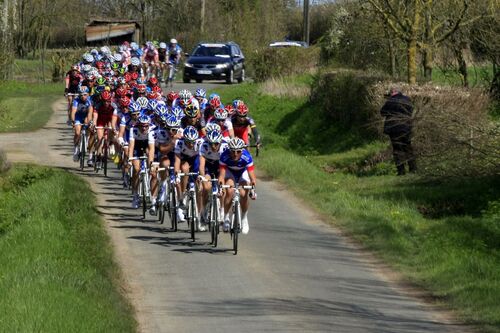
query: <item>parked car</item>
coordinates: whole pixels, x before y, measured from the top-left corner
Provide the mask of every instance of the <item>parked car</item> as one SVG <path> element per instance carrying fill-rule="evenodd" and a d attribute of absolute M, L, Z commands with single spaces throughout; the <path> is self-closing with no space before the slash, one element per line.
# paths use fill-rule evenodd
<path fill-rule="evenodd" d="M 205 80 L 225 80 L 228 84 L 232 84 L 236 78 L 238 83 L 245 81 L 245 58 L 239 46 L 233 42 L 225 43 L 200 43 L 196 46 L 191 54 L 185 54 L 188 58 L 184 65 L 183 82 L 188 84 L 193 78 L 198 84 Z"/>
<path fill-rule="evenodd" d="M 300 41 L 278 41 L 269 44 L 269 47 L 275 47 L 273 48 L 280 47 L 304 47 L 304 48 L 308 47 L 308 44 L 306 42 Z"/>

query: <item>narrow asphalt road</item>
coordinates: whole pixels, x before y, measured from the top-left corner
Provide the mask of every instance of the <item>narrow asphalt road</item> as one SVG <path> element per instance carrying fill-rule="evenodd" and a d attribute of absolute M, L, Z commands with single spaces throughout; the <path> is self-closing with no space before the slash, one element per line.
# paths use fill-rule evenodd
<path fill-rule="evenodd" d="M 89 171 L 79 172 L 71 159 L 71 129 L 65 125 L 65 102 L 61 99 L 54 106 L 54 115 L 43 129 L 33 133 L 0 135 L 0 149 L 7 151 L 9 160 L 37 163 L 65 168 L 80 175 L 90 183 L 98 198 L 98 206 L 114 246 L 117 260 L 123 269 L 125 291 L 135 307 L 141 332 L 262 332 L 266 331 L 287 332 L 465 332 L 466 328 L 449 320 L 429 306 L 422 303 L 391 283 L 376 269 L 377 263 L 344 240 L 333 228 L 323 224 L 279 185 L 273 182 L 261 179 L 258 186 L 259 199 L 253 203 L 249 215 L 250 233 L 240 238 L 240 251 L 236 257 L 232 254 L 229 236 L 221 233 L 221 244 L 215 250 L 209 243 L 209 233 L 200 233 L 195 243 L 190 240 L 186 225 L 181 225 L 178 232 L 169 231 L 168 217 L 164 226 L 151 219 L 142 222 L 140 210 L 132 210 L 130 193 L 122 189 L 118 171 L 114 170 L 108 178 Z M 187 88 L 192 89 L 196 86 L 178 84 L 175 89 Z M 217 85 L 204 85 L 208 89 L 215 89 Z"/>

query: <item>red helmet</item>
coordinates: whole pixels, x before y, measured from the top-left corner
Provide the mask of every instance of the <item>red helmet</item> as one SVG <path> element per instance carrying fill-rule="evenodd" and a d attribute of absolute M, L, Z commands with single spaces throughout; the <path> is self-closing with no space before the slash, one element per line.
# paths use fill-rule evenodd
<path fill-rule="evenodd" d="M 126 72 L 124 75 L 124 77 L 126 81 L 126 82 L 130 82 L 132 78 L 131 74 L 130 72 Z"/>
<path fill-rule="evenodd" d="M 169 102 L 172 102 L 178 98 L 179 98 L 179 95 L 174 91 L 172 91 L 168 93 L 167 98 Z"/>
<path fill-rule="evenodd" d="M 158 79 L 155 77 L 151 77 L 148 82 L 150 84 L 148 85 L 155 86 L 158 84 Z"/>
<path fill-rule="evenodd" d="M 154 86 L 153 88 L 152 86 L 152 91 L 160 94 L 162 93 L 162 90 L 160 86 Z"/>
<path fill-rule="evenodd" d="M 230 104 L 228 104 L 224 106 L 224 109 L 228 112 L 229 116 L 232 116 L 233 115 L 235 111 L 234 107 Z"/>
<path fill-rule="evenodd" d="M 244 104 L 240 104 L 237 109 L 236 112 L 238 116 L 246 116 L 248 113 L 248 107 Z"/>
<path fill-rule="evenodd" d="M 133 80 L 137 80 L 139 76 L 140 75 L 136 72 L 132 72 L 131 75 L 131 76 Z"/>
<path fill-rule="evenodd" d="M 138 84 L 136 88 L 138 93 L 142 94 L 146 93 L 147 88 L 146 85 L 142 84 Z"/>
<path fill-rule="evenodd" d="M 151 92 L 147 94 L 147 98 L 151 100 L 155 100 L 158 99 L 159 95 L 157 92 L 151 91 Z"/>
<path fill-rule="evenodd" d="M 101 99 L 105 101 L 110 101 L 112 97 L 111 93 L 109 91 L 105 90 L 106 91 L 103 91 L 101 95 Z"/>
<path fill-rule="evenodd" d="M 215 110 L 216 109 L 220 107 L 221 103 L 219 99 L 214 98 L 214 99 L 211 100 L 210 103 L 211 108 Z"/>
<path fill-rule="evenodd" d="M 98 69 L 102 69 L 104 67 L 104 63 L 101 61 L 97 61 L 96 64 L 95 64 Z"/>
<path fill-rule="evenodd" d="M 120 87 L 116 89 L 116 95 L 120 97 L 123 97 L 127 95 L 128 91 L 127 89 L 123 87 Z"/>
<path fill-rule="evenodd" d="M 129 98 L 125 96 L 119 99 L 119 105 L 122 107 L 128 107 L 130 104 L 131 103 L 130 98 Z"/>
<path fill-rule="evenodd" d="M 134 81 L 130 81 L 132 82 L 129 82 L 129 85 L 130 89 L 134 89 L 137 85 L 138 84 Z"/>

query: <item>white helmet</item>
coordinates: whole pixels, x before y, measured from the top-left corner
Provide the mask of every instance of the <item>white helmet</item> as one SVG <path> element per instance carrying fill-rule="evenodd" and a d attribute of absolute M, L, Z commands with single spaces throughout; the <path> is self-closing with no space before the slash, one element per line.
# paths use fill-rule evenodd
<path fill-rule="evenodd" d="M 92 63 L 94 60 L 94 56 L 93 58 L 92 54 L 88 53 L 86 53 L 83 55 L 83 59 L 85 62 Z"/>
<path fill-rule="evenodd" d="M 117 62 L 121 62 L 122 60 L 122 55 L 118 53 L 115 53 L 113 56 L 115 61 Z"/>
<path fill-rule="evenodd" d="M 139 58 L 135 57 L 134 56 L 131 60 L 131 65 L 135 66 L 139 66 L 140 65 L 140 61 Z"/>
<path fill-rule="evenodd" d="M 170 41 L 171 44 L 177 44 L 177 40 L 174 38 L 173 37 Z"/>
<path fill-rule="evenodd" d="M 238 150 L 242 149 L 246 147 L 245 142 L 240 138 L 236 137 L 232 139 L 231 139 L 228 145 L 231 150 Z"/>
<path fill-rule="evenodd" d="M 100 48 L 100 50 L 102 54 L 106 54 L 110 52 L 109 48 L 106 46 L 104 46 Z"/>
<path fill-rule="evenodd" d="M 159 44 L 159 48 L 164 49 L 168 48 L 167 47 L 166 43 L 162 42 Z"/>

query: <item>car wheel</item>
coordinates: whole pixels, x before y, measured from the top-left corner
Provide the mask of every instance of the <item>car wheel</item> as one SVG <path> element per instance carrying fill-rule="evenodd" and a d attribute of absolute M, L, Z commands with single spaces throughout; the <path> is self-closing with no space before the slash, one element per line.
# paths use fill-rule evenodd
<path fill-rule="evenodd" d="M 201 79 L 196 79 L 196 83 L 201 83 L 204 81 Z"/>
<path fill-rule="evenodd" d="M 232 84 L 234 80 L 234 71 L 235 70 L 231 69 L 226 79 L 226 83 L 228 84 Z"/>
<path fill-rule="evenodd" d="M 188 78 L 184 77 L 183 80 L 184 83 L 190 83 L 191 80 Z"/>
<path fill-rule="evenodd" d="M 239 83 L 241 83 L 245 81 L 245 71 L 244 67 L 241 71 L 240 79 L 239 77 L 237 81 Z"/>

